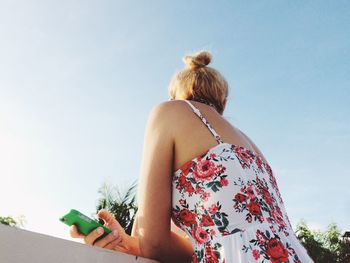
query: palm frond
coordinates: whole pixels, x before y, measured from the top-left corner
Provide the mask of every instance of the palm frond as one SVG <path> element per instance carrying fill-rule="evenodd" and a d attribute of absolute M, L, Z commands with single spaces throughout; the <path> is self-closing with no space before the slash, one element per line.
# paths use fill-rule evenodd
<path fill-rule="evenodd" d="M 126 191 L 121 191 L 119 187 L 112 187 L 109 183 L 105 182 L 98 191 L 101 195 L 96 207 L 98 212 L 102 208 L 106 209 L 113 214 L 120 224 L 124 227 L 125 231 L 129 234 L 131 233 L 132 227 L 135 217 L 138 208 L 136 202 L 136 197 L 137 181 L 134 181 L 127 189 Z"/>

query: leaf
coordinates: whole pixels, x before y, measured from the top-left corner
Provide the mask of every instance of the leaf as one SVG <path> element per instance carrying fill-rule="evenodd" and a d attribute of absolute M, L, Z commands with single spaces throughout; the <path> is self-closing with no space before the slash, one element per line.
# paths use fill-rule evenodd
<path fill-rule="evenodd" d="M 219 188 L 215 185 L 214 184 L 211 188 L 214 192 L 217 192 L 221 189 L 217 189 Z"/>
<path fill-rule="evenodd" d="M 131 234 L 132 227 L 138 208 L 136 204 L 136 195 L 135 191 L 137 186 L 136 181 L 123 193 L 117 187 L 113 187 L 105 182 L 98 191 L 102 196 L 99 200 L 97 207 L 97 210 L 104 208 L 108 210 L 109 212 L 113 214 L 123 228 L 125 229 L 126 233 Z M 179 207 L 176 208 L 179 209 Z"/>
<path fill-rule="evenodd" d="M 229 222 L 226 217 L 223 217 L 223 224 L 225 227 L 226 228 L 229 223 Z"/>
<path fill-rule="evenodd" d="M 214 219 L 215 225 L 220 226 L 222 225 L 222 222 L 220 220 L 216 219 Z"/>
<path fill-rule="evenodd" d="M 214 181 L 210 181 L 212 182 L 207 183 L 207 187 L 212 187 L 213 186 L 215 182 Z"/>

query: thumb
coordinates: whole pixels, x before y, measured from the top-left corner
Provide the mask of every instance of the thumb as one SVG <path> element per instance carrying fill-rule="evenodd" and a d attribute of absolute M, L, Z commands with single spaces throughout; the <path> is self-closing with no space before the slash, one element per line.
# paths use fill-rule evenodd
<path fill-rule="evenodd" d="M 98 211 L 97 216 L 105 222 L 105 226 L 111 229 L 112 231 L 116 229 L 120 234 L 125 232 L 124 229 L 115 218 L 109 211 L 105 209 L 102 209 Z"/>

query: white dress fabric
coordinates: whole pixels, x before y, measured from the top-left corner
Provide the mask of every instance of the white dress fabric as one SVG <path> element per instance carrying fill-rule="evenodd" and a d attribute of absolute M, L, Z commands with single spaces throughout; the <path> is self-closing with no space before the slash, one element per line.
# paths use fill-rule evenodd
<path fill-rule="evenodd" d="M 313 262 L 297 238 L 288 219 L 278 187 L 272 170 L 268 163 L 263 161 L 259 155 L 244 147 L 223 142 L 216 132 L 201 114 L 188 100 L 185 101 L 208 128 L 219 143 L 199 156 L 185 163 L 173 174 L 172 183 L 172 219 L 174 223 L 188 234 L 191 239 L 194 250 L 191 262 L 224 262 L 228 263 L 259 262 L 266 262 L 279 263 L 283 262 L 296 263 L 300 262 L 305 263 Z"/>

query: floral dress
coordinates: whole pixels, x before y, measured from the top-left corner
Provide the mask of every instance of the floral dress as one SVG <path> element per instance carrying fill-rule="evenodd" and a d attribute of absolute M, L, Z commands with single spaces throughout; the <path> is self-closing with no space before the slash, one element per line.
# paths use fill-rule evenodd
<path fill-rule="evenodd" d="M 217 140 L 218 144 L 208 150 L 203 154 L 185 163 L 173 174 L 172 185 L 172 219 L 175 224 L 187 233 L 191 240 L 194 250 L 192 257 L 192 262 L 217 262 L 236 263 L 241 262 L 278 263 L 283 262 L 304 263 L 313 262 L 297 238 L 288 219 L 278 187 L 272 170 L 268 163 L 263 161 L 259 155 L 246 148 L 236 145 L 223 142 L 220 137 L 202 115 L 199 110 L 186 100 L 187 103 L 207 127 Z"/>

